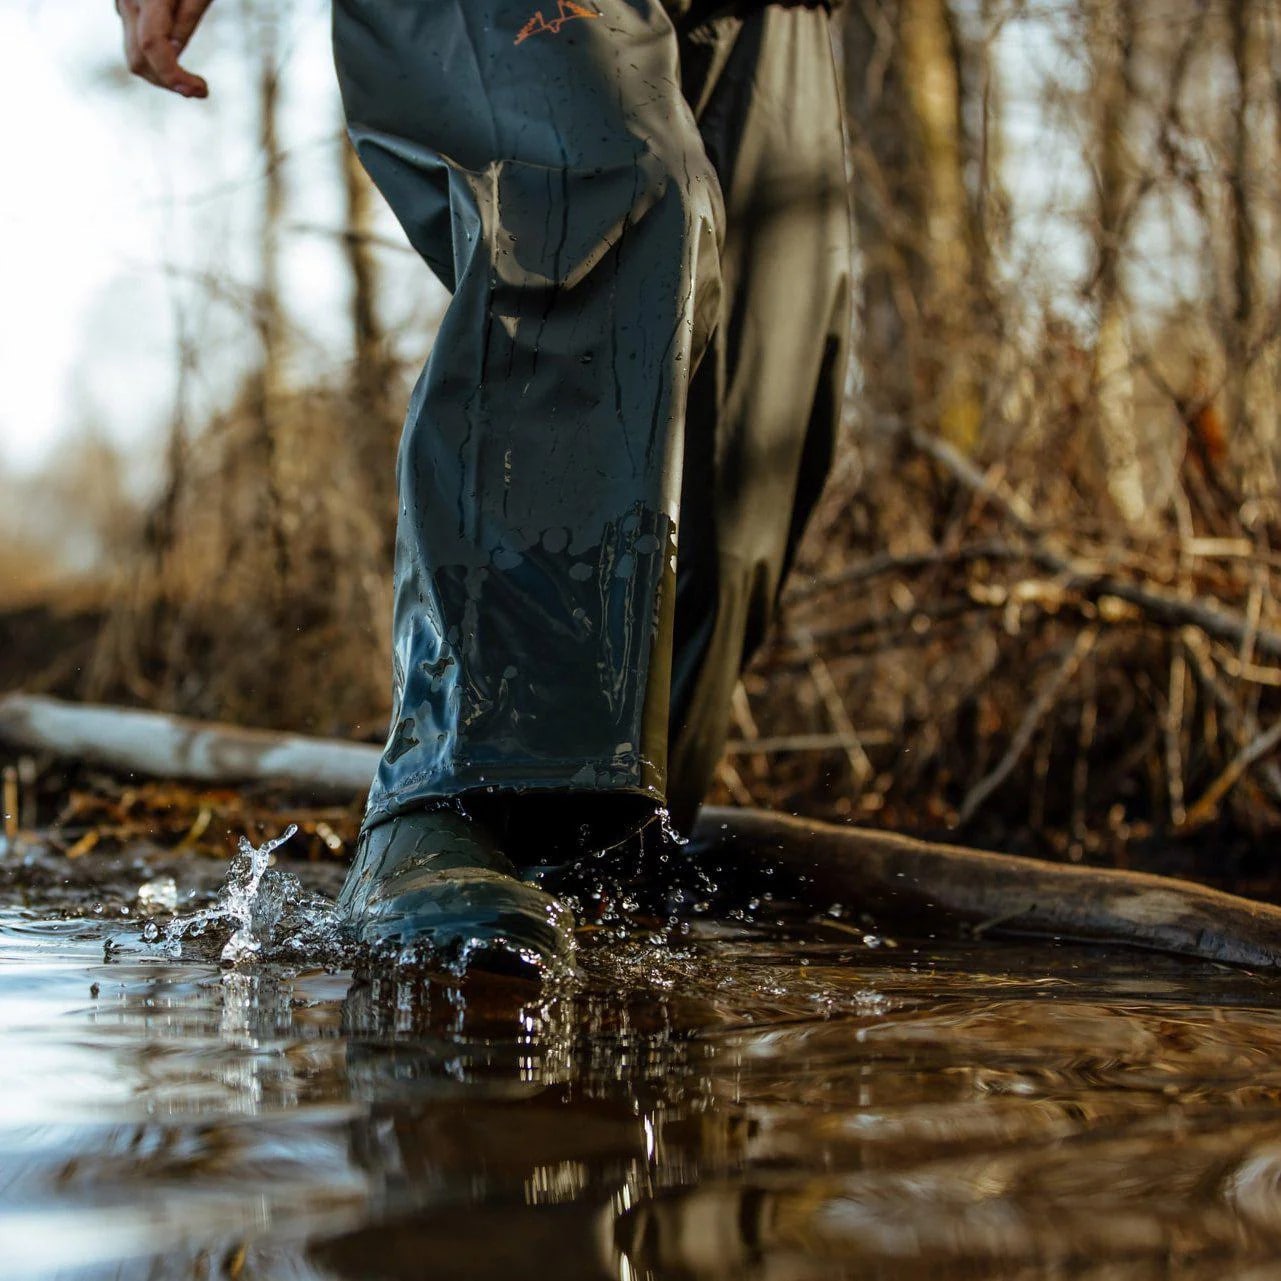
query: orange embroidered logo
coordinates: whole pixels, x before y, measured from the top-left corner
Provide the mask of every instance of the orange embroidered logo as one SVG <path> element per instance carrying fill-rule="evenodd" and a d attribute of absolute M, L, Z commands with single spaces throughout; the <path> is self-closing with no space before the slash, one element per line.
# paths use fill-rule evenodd
<path fill-rule="evenodd" d="M 555 34 L 559 32 L 566 22 L 576 19 L 596 19 L 602 17 L 601 13 L 587 8 L 571 0 L 557 0 L 557 15 L 549 20 L 545 19 L 542 10 L 538 10 L 522 28 L 514 40 L 514 44 L 519 45 L 531 36 L 544 32 Z"/>

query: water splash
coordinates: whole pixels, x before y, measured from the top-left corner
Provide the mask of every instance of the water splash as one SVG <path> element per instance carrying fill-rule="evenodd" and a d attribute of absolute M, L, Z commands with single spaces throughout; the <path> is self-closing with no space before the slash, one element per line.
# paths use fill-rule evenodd
<path fill-rule="evenodd" d="M 369 945 L 358 943 L 346 929 L 332 899 L 304 887 L 297 875 L 273 866 L 273 854 L 298 831 L 292 824 L 281 835 L 256 847 L 242 836 L 215 900 L 207 907 L 163 921 L 150 920 L 140 930 L 145 950 L 172 960 L 216 960 L 231 969 L 252 963 L 304 964 L 335 970 L 360 966 L 364 971 L 394 973 L 403 978 L 465 979 L 477 955 L 506 947 L 530 969 L 539 969 L 548 987 L 564 983 L 573 973 L 572 948 L 558 964 L 545 964 L 539 956 L 496 938 L 468 938 L 441 945 L 426 937 L 412 942 Z M 112 938 L 108 945 L 109 956 L 133 951 L 138 936 Z"/>
<path fill-rule="evenodd" d="M 206 908 L 173 918 L 165 927 L 150 921 L 142 931 L 143 940 L 174 960 L 186 957 L 184 946 L 195 940 L 224 938 L 218 957 L 223 965 L 235 966 L 247 961 L 306 958 L 314 960 L 332 957 L 340 946 L 339 927 L 331 901 L 305 889 L 294 874 L 272 867 L 272 854 L 294 836 L 298 827 L 291 824 L 281 835 L 256 847 L 242 835 L 215 902 Z M 195 948 L 207 952 L 207 945 Z"/>

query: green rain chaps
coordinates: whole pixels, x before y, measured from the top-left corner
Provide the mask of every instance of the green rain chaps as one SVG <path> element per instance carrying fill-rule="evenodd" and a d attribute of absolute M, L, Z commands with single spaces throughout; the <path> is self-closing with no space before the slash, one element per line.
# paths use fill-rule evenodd
<path fill-rule="evenodd" d="M 463 792 L 621 792 L 649 796 L 687 827 L 710 784 L 728 733 L 732 689 L 765 631 L 784 576 L 830 465 L 848 345 L 850 244 L 840 102 L 826 9 L 805 4 L 659 3 L 655 0 L 334 0 L 334 52 L 351 140 L 414 246 L 453 295 L 415 388 L 401 441 L 395 579 L 393 724 L 367 807 L 366 824 Z"/>

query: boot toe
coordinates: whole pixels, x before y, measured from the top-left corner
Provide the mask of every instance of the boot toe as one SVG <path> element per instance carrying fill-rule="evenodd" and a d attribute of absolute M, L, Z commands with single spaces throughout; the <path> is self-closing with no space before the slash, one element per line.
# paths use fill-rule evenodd
<path fill-rule="evenodd" d="M 358 941 L 378 951 L 420 948 L 448 969 L 474 970 L 538 978 L 569 967 L 573 950 L 572 916 L 557 900 L 534 887 L 498 874 L 478 871 L 439 873 L 432 876 L 395 878 L 370 899 L 354 930 Z"/>

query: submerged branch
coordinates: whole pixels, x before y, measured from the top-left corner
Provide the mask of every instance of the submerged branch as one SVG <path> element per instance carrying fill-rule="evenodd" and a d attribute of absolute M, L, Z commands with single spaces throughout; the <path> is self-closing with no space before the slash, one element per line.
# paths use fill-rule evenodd
<path fill-rule="evenodd" d="M 923 841 L 886 832 L 846 827 L 758 810 L 710 809 L 703 810 L 694 839 L 697 856 L 718 871 L 746 875 L 768 864 L 800 881 L 805 901 L 819 910 L 838 903 L 870 915 L 879 926 L 951 924 L 990 934 L 1030 936 L 1131 946 L 1244 966 L 1274 969 L 1281 967 L 1281 909 L 1185 881 L 1135 872 L 1058 864 Z"/>

